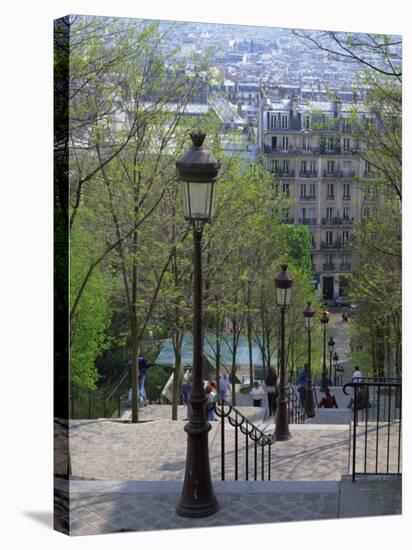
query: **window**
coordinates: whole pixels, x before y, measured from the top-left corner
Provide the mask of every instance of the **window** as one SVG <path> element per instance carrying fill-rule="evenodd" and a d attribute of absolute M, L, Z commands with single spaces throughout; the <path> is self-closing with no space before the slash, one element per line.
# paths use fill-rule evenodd
<path fill-rule="evenodd" d="M 350 185 L 349 183 L 345 183 L 343 186 L 343 199 L 350 199 Z"/>
<path fill-rule="evenodd" d="M 284 222 L 288 220 L 289 218 L 289 208 L 283 208 L 282 211 L 282 218 Z"/>
<path fill-rule="evenodd" d="M 300 196 L 303 197 L 301 198 L 306 197 L 306 184 L 301 184 L 300 189 Z"/>
<path fill-rule="evenodd" d="M 269 124 L 269 125 L 271 129 L 275 129 L 278 128 L 278 117 L 277 113 L 270 113 Z"/>
<path fill-rule="evenodd" d="M 347 177 L 351 175 L 351 161 L 344 161 L 343 166 L 343 175 Z"/>
<path fill-rule="evenodd" d="M 316 171 L 316 162 L 314 161 L 310 161 L 310 172 L 314 174 Z"/>
<path fill-rule="evenodd" d="M 350 138 L 344 138 L 343 141 L 343 151 L 346 153 L 350 152 Z"/>
<path fill-rule="evenodd" d="M 307 162 L 305 161 L 301 161 L 301 171 L 302 173 L 306 173 L 307 169 Z"/>
<path fill-rule="evenodd" d="M 281 128 L 283 129 L 287 129 L 288 127 L 288 115 L 281 115 Z"/>
<path fill-rule="evenodd" d="M 305 115 L 303 118 L 303 129 L 310 129 L 310 117 L 309 115 Z"/>
<path fill-rule="evenodd" d="M 342 234 L 342 243 L 347 244 L 349 241 L 349 231 L 343 231 Z"/>
<path fill-rule="evenodd" d="M 271 140 L 272 144 L 272 150 L 276 150 L 277 148 L 277 136 L 272 136 Z"/>
<path fill-rule="evenodd" d="M 343 131 L 350 131 L 351 129 L 350 119 L 346 117 L 344 118 L 343 119 Z"/>
<path fill-rule="evenodd" d="M 288 138 L 287 136 L 283 136 L 282 139 L 282 149 L 283 151 L 287 151 L 288 149 Z"/>
<path fill-rule="evenodd" d="M 286 175 L 290 174 L 289 173 L 289 160 L 284 160 L 283 163 L 283 173 Z"/>
<path fill-rule="evenodd" d="M 275 173 L 279 173 L 279 160 L 273 160 L 272 163 L 272 171 Z"/>
<path fill-rule="evenodd" d="M 314 221 L 315 219 L 315 209 L 313 208 L 302 208 L 301 211 L 301 216 L 302 220 L 309 220 Z"/>
<path fill-rule="evenodd" d="M 333 232 L 331 231 L 327 231 L 326 234 L 326 242 L 329 246 L 330 245 L 333 243 Z"/>
<path fill-rule="evenodd" d="M 311 197 L 315 197 L 316 194 L 315 189 L 315 184 L 310 184 L 309 187 L 309 196 Z"/>
<path fill-rule="evenodd" d="M 303 150 L 307 151 L 310 150 L 310 139 L 306 137 L 303 137 L 302 145 L 303 149 Z"/>
<path fill-rule="evenodd" d="M 343 210 L 343 218 L 345 219 L 349 219 L 350 217 L 350 208 L 348 207 L 344 207 Z"/>
<path fill-rule="evenodd" d="M 371 214 L 371 210 L 370 207 L 364 207 L 363 210 L 363 217 L 365 218 L 369 218 Z"/>
<path fill-rule="evenodd" d="M 282 191 L 289 199 L 290 195 L 290 184 L 288 183 L 283 183 L 282 186 Z"/>
<path fill-rule="evenodd" d="M 371 166 L 370 162 L 366 161 L 365 162 L 365 174 L 369 175 L 371 171 Z"/>
<path fill-rule="evenodd" d="M 334 151 L 334 139 L 332 138 L 327 138 L 326 143 L 326 151 L 330 152 Z"/>
<path fill-rule="evenodd" d="M 328 175 L 332 175 L 334 172 L 334 161 L 328 161 L 327 164 L 327 171 Z"/>
<path fill-rule="evenodd" d="M 334 197 L 334 185 L 333 183 L 329 183 L 328 185 L 327 183 L 327 199 L 333 199 Z"/>
<path fill-rule="evenodd" d="M 326 254 L 324 257 L 324 263 L 330 266 L 332 265 L 333 261 L 333 255 L 331 254 Z"/>
<path fill-rule="evenodd" d="M 333 208 L 331 207 L 327 207 L 326 210 L 326 218 L 329 220 L 333 218 Z"/>

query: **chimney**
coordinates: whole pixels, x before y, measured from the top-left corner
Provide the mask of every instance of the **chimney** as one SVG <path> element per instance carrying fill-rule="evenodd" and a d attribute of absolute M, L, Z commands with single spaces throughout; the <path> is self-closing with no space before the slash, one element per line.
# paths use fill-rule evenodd
<path fill-rule="evenodd" d="M 293 118 L 295 118 L 297 117 L 298 99 L 297 95 L 293 94 L 291 97 L 292 114 Z"/>

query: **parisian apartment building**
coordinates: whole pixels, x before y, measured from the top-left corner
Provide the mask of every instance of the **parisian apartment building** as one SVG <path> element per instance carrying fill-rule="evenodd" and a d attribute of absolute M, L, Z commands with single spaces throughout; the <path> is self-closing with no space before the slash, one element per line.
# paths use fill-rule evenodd
<path fill-rule="evenodd" d="M 352 266 L 351 243 L 354 227 L 361 217 L 370 215 L 374 202 L 379 198 L 364 185 L 360 186 L 358 178 L 371 178 L 371 166 L 356 154 L 365 146 L 354 136 L 351 115 L 354 103 L 338 96 L 334 98 L 307 99 L 296 92 L 286 97 L 277 90 L 263 89 L 260 96 L 258 131 L 259 146 L 267 169 L 273 173 L 274 186 L 291 199 L 289 208 L 283 209 L 282 218 L 284 223 L 307 225 L 312 233 L 312 253 L 313 275 L 321 297 L 329 302 L 347 293 Z M 368 115 L 360 102 L 356 106 L 359 117 L 367 119 Z"/>

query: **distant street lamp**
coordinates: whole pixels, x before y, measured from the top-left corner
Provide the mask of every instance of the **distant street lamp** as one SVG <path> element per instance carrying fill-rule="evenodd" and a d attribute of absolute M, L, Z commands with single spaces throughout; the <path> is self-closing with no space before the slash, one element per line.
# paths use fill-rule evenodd
<path fill-rule="evenodd" d="M 326 331 L 327 325 L 329 321 L 329 316 L 328 312 L 324 309 L 322 316 L 320 317 L 320 321 L 323 328 L 323 359 L 322 376 L 320 390 L 321 392 L 325 392 L 328 386 L 327 381 L 327 377 L 326 354 Z"/>
<path fill-rule="evenodd" d="M 277 407 L 277 414 L 275 432 L 276 440 L 288 440 L 291 436 L 289 431 L 288 414 L 288 403 L 287 386 L 285 362 L 285 313 L 287 308 L 290 304 L 291 298 L 291 289 L 293 281 L 290 275 L 287 271 L 287 264 L 282 264 L 282 271 L 275 277 L 276 293 L 276 300 L 281 312 L 280 335 L 280 372 L 279 397 Z"/>
<path fill-rule="evenodd" d="M 188 433 L 185 476 L 181 496 L 176 508 L 177 513 L 182 516 L 195 517 L 204 517 L 217 512 L 219 505 L 212 488 L 208 446 L 208 433 L 211 428 L 206 415 L 206 398 L 202 374 L 203 358 L 203 302 L 202 259 L 202 238 L 204 225 L 212 220 L 213 212 L 213 204 L 215 184 L 220 168 L 220 164 L 203 144 L 206 134 L 200 130 L 190 133 L 193 145 L 176 163 L 177 174 L 182 183 L 184 218 L 192 223 L 194 246 L 194 302 L 192 388 L 189 399 L 188 414 L 188 421 L 184 429 Z"/>
<path fill-rule="evenodd" d="M 333 356 L 334 372 L 334 384 L 336 387 L 337 383 L 337 372 L 340 373 L 340 370 L 338 364 L 339 358 L 336 351 L 335 352 Z"/>
<path fill-rule="evenodd" d="M 329 356 L 330 361 L 329 362 L 329 384 L 332 384 L 332 357 L 334 349 L 335 343 L 331 335 L 328 342 Z"/>
<path fill-rule="evenodd" d="M 307 417 L 312 418 L 315 416 L 313 393 L 312 377 L 311 370 L 311 331 L 313 327 L 313 319 L 315 312 L 315 310 L 311 304 L 309 301 L 303 313 L 305 320 L 305 325 L 307 329 L 308 339 L 308 347 L 307 370 L 306 390 L 305 403 L 305 409 Z"/>

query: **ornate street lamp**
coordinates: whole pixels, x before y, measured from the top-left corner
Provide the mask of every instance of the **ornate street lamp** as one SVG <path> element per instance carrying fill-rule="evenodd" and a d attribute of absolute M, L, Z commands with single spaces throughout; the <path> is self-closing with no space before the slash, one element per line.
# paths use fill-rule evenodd
<path fill-rule="evenodd" d="M 275 279 L 276 291 L 276 298 L 277 304 L 280 308 L 281 315 L 280 332 L 280 363 L 279 368 L 280 372 L 279 397 L 277 407 L 277 415 L 275 431 L 276 440 L 288 440 L 291 436 L 289 431 L 288 418 L 288 403 L 285 358 L 285 313 L 287 308 L 290 304 L 291 298 L 291 289 L 293 281 L 290 275 L 287 271 L 287 265 L 284 264 L 281 271 Z"/>
<path fill-rule="evenodd" d="M 329 339 L 328 343 L 329 355 L 330 362 L 329 363 L 329 384 L 332 384 L 332 357 L 335 344 L 334 339 L 333 341 L 332 335 Z"/>
<path fill-rule="evenodd" d="M 313 327 L 313 318 L 315 313 L 315 309 L 311 304 L 309 301 L 303 313 L 305 320 L 305 324 L 307 331 L 308 337 L 308 341 L 307 378 L 306 385 L 305 408 L 306 414 L 309 418 L 313 418 L 315 415 L 313 392 L 312 378 L 311 371 L 311 331 Z"/>
<path fill-rule="evenodd" d="M 188 405 L 188 422 L 184 428 L 187 434 L 187 450 L 185 475 L 181 497 L 175 509 L 180 516 L 197 517 L 204 517 L 215 513 L 219 506 L 213 490 L 211 478 L 208 445 L 208 433 L 211 428 L 206 415 L 206 398 L 202 376 L 203 354 L 203 308 L 202 253 L 202 238 L 204 225 L 212 220 L 213 212 L 213 204 L 215 183 L 219 173 L 220 165 L 213 155 L 203 144 L 206 134 L 200 130 L 190 133 L 193 145 L 176 163 L 177 174 L 182 183 L 184 218 L 192 223 L 194 246 L 194 302 L 192 388 Z"/>
<path fill-rule="evenodd" d="M 326 354 L 326 328 L 329 321 L 329 316 L 328 312 L 324 309 L 322 316 L 320 317 L 320 321 L 323 328 L 323 359 L 322 376 L 320 390 L 321 392 L 325 392 L 328 386 L 327 381 L 327 377 Z"/>

